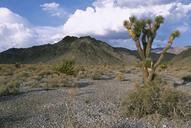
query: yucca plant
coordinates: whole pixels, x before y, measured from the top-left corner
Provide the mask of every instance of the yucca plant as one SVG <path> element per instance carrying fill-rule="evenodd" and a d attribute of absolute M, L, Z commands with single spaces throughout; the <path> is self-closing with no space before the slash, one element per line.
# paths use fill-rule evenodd
<path fill-rule="evenodd" d="M 75 62 L 72 60 L 63 60 L 62 63 L 56 65 L 56 71 L 62 73 L 66 74 L 67 75 L 74 75 L 75 71 Z"/>
<path fill-rule="evenodd" d="M 132 17 L 130 17 L 129 20 L 124 21 L 124 25 L 128 32 L 130 36 L 134 41 L 136 45 L 136 47 L 142 63 L 141 62 L 142 67 L 144 83 L 147 84 L 153 80 L 154 80 L 155 72 L 158 67 L 163 59 L 166 53 L 172 45 L 175 38 L 179 37 L 180 33 L 179 31 L 175 31 L 171 33 L 165 48 L 162 51 L 160 55 L 160 56 L 156 62 L 153 61 L 153 58 L 151 58 L 151 51 L 154 40 L 157 34 L 157 32 L 161 25 L 162 24 L 164 23 L 164 18 L 161 16 L 156 16 L 154 20 L 147 18 L 149 19 L 138 19 L 134 16 Z"/>

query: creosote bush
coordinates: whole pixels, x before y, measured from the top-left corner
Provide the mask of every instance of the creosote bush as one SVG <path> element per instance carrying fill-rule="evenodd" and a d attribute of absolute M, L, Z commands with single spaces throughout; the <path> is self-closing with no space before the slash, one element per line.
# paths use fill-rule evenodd
<path fill-rule="evenodd" d="M 57 64 L 55 69 L 56 69 L 57 72 L 66 74 L 67 75 L 74 75 L 75 73 L 75 62 L 72 60 L 64 60 L 59 64 Z"/>
<path fill-rule="evenodd" d="M 142 87 L 138 86 L 134 91 L 130 92 L 129 93 L 127 97 L 124 101 L 122 105 L 123 107 L 123 113 L 128 117 L 132 117 L 142 118 L 146 117 L 150 115 L 157 114 L 161 115 L 161 117 L 173 119 L 173 118 L 187 120 L 187 119 L 191 119 L 191 105 L 188 101 L 188 97 L 185 93 L 181 92 L 169 87 L 162 86 L 153 82 L 152 84 L 143 86 Z"/>
<path fill-rule="evenodd" d="M 16 81 L 12 81 L 6 84 L 0 85 L 0 96 L 13 95 L 17 94 L 19 91 L 20 84 Z"/>

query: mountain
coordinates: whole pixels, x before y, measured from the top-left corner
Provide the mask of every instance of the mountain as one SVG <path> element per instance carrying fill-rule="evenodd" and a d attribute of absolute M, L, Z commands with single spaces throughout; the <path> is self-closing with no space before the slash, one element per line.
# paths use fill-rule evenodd
<path fill-rule="evenodd" d="M 188 48 L 188 49 L 184 51 L 175 57 L 174 57 L 172 61 L 176 64 L 179 64 L 177 65 L 181 64 L 182 66 L 186 65 L 190 66 L 188 65 L 191 65 L 191 48 Z"/>
<path fill-rule="evenodd" d="M 186 47 L 180 48 L 176 47 L 172 47 L 166 52 L 177 55 L 186 50 L 190 47 L 188 46 Z M 153 54 L 154 53 L 158 53 L 157 54 L 161 53 L 164 48 L 160 47 L 162 48 L 158 48 L 152 49 Z"/>
<path fill-rule="evenodd" d="M 28 64 L 29 63 L 52 63 L 63 60 L 64 59 L 73 59 L 79 64 L 115 64 L 124 63 L 131 64 L 137 62 L 138 60 L 134 53 L 129 50 L 120 48 L 114 48 L 107 44 L 107 43 L 100 41 L 88 36 L 84 37 L 79 37 L 81 38 L 67 36 L 63 39 L 57 43 L 31 47 L 32 48 L 13 48 L 8 50 L 1 53 L 0 54 L 0 63 L 3 64 L 24 63 Z"/>

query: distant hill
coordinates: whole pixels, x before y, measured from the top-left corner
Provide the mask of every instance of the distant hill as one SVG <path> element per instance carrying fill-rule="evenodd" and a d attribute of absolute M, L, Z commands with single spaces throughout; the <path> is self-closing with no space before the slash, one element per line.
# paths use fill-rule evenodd
<path fill-rule="evenodd" d="M 191 48 L 188 48 L 188 49 L 184 51 L 175 57 L 174 57 L 172 61 L 176 64 L 186 65 L 190 66 L 188 65 L 191 65 Z"/>
<path fill-rule="evenodd" d="M 188 46 L 186 47 L 180 48 L 176 47 L 172 47 L 166 52 L 177 55 L 186 50 L 190 47 Z M 164 48 L 154 48 L 156 49 L 152 49 L 153 54 L 154 53 L 158 53 L 157 54 L 161 53 Z"/>
<path fill-rule="evenodd" d="M 52 63 L 63 60 L 64 59 L 73 59 L 79 64 L 117 64 L 122 63 L 131 64 L 137 62 L 138 60 L 137 58 L 132 51 L 126 49 L 116 48 L 111 47 L 111 46 L 104 42 L 95 39 L 88 36 L 86 37 L 82 37 L 80 38 L 67 36 L 63 39 L 57 43 L 31 47 L 32 48 L 13 48 L 8 50 L 1 53 L 0 54 L 0 63 L 3 64 L 24 63 L 28 64 L 31 63 Z"/>

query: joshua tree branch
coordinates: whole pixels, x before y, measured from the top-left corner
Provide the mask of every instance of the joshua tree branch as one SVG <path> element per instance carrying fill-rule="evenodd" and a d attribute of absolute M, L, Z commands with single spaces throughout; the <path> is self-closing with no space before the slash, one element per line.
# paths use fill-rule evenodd
<path fill-rule="evenodd" d="M 146 58 L 146 52 L 147 44 L 146 40 L 147 36 L 146 33 L 143 33 L 142 38 L 141 36 L 142 40 L 141 38 L 143 46 L 144 57 L 145 56 Z"/>
<path fill-rule="evenodd" d="M 139 38 L 137 38 L 135 33 L 133 32 L 131 28 L 132 28 L 132 24 L 130 22 L 126 21 L 125 21 L 124 25 L 127 29 L 129 34 L 131 37 L 135 42 L 138 52 L 138 53 L 142 60 L 145 60 L 145 58 L 143 50 L 141 46 Z"/>
<path fill-rule="evenodd" d="M 150 55 L 151 50 L 152 46 L 152 39 L 149 39 L 149 40 L 147 44 L 146 51 L 146 57 L 149 57 Z"/>
<path fill-rule="evenodd" d="M 163 50 L 159 58 L 155 64 L 154 65 L 154 70 L 159 66 L 165 55 L 168 50 L 169 50 L 173 43 L 174 39 L 180 35 L 179 31 L 176 31 L 172 33 L 166 46 Z"/>
<path fill-rule="evenodd" d="M 145 59 L 144 53 L 140 43 L 139 39 L 135 39 L 136 46 L 138 51 L 138 53 L 142 60 L 144 61 Z"/>

